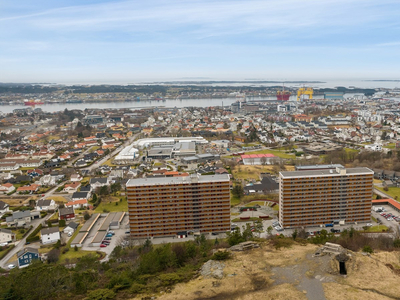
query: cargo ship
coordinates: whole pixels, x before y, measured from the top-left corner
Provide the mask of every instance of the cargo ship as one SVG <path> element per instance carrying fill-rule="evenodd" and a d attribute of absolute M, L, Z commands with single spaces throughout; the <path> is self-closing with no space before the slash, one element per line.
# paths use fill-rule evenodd
<path fill-rule="evenodd" d="M 276 96 L 278 101 L 288 101 L 291 95 L 292 94 L 288 91 L 284 91 L 284 90 L 282 91 L 277 91 Z"/>
<path fill-rule="evenodd" d="M 24 100 L 24 105 L 29 106 L 41 105 L 45 103 L 39 100 Z"/>

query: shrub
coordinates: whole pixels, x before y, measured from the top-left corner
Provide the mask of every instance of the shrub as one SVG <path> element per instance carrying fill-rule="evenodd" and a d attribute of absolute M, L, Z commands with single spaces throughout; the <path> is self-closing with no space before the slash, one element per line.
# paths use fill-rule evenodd
<path fill-rule="evenodd" d="M 86 299 L 89 300 L 106 300 L 113 299 L 116 295 L 112 290 L 106 289 L 99 289 L 89 292 Z"/>
<path fill-rule="evenodd" d="M 226 251 L 217 251 L 217 253 L 216 251 L 212 257 L 213 260 L 219 260 L 217 261 L 225 260 L 230 258 L 230 252 Z"/>
<path fill-rule="evenodd" d="M 168 273 L 166 274 L 162 274 L 158 276 L 161 281 L 161 284 L 164 286 L 169 286 L 174 284 L 180 281 L 181 281 L 182 278 L 177 274 L 175 273 Z"/>
<path fill-rule="evenodd" d="M 85 212 L 84 215 L 84 220 L 86 220 L 86 221 L 90 219 L 91 216 L 90 215 L 88 212 Z"/>
<path fill-rule="evenodd" d="M 131 286 L 131 287 L 129 291 L 133 294 L 137 294 L 142 292 L 146 290 L 146 285 L 134 282 Z"/>
<path fill-rule="evenodd" d="M 65 227 L 66 225 L 66 221 L 64 220 L 59 220 L 59 226 L 61 227 Z"/>
<path fill-rule="evenodd" d="M 364 252 L 369 253 L 373 253 L 373 250 L 371 246 L 367 245 L 365 245 L 362 250 Z"/>
<path fill-rule="evenodd" d="M 53 249 L 48 253 L 47 260 L 50 263 L 56 263 L 59 259 L 60 254 L 60 250 L 58 249 Z"/>

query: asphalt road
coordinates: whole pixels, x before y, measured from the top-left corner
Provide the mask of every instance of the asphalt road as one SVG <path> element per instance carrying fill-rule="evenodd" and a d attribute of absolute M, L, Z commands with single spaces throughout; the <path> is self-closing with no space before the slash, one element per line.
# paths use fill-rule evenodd
<path fill-rule="evenodd" d="M 0 262 L 0 267 L 5 269 L 8 264 L 7 262 L 19 251 L 23 249 L 25 244 L 26 244 L 26 239 L 29 235 L 28 233 L 24 238 L 19 241 L 15 242 L 15 246 Z M 33 226 L 33 227 L 30 233 L 34 231 L 41 223 L 45 223 L 53 214 L 49 215 L 48 214 L 45 218 L 32 220 L 33 221 L 29 224 Z"/>

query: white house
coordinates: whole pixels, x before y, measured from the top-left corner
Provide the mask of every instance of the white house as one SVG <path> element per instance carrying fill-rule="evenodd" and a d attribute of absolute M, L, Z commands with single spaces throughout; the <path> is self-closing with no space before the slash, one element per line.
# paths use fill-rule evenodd
<path fill-rule="evenodd" d="M 36 204 L 36 210 L 39 211 L 45 211 L 52 210 L 56 209 L 57 206 L 54 200 L 50 199 L 51 200 L 47 200 L 41 199 L 42 200 L 38 200 Z"/>
<path fill-rule="evenodd" d="M 374 151 L 382 151 L 382 145 L 376 144 L 373 144 L 369 145 L 365 145 L 365 149 L 371 150 Z"/>
<path fill-rule="evenodd" d="M 78 228 L 78 224 L 74 222 L 70 222 L 64 229 L 63 232 L 67 234 L 73 234 L 76 230 Z"/>
<path fill-rule="evenodd" d="M 6 183 L 2 185 L 0 185 L 0 193 L 7 194 L 13 192 L 16 188 L 10 183 Z"/>
<path fill-rule="evenodd" d="M 8 229 L 0 228 L 0 244 L 11 243 L 9 242 L 14 242 L 16 238 L 16 236 L 12 231 Z"/>
<path fill-rule="evenodd" d="M 41 238 L 42 244 L 48 244 L 58 242 L 56 241 L 60 240 L 60 234 L 59 227 L 48 227 L 50 228 L 45 228 L 41 230 Z"/>
<path fill-rule="evenodd" d="M 84 180 L 83 179 L 83 177 L 81 175 L 77 174 L 72 174 L 70 177 L 70 181 L 72 182 L 76 182 Z"/>
<path fill-rule="evenodd" d="M 8 204 L 2 201 L 0 201 L 0 216 L 1 216 L 5 213 L 10 211 L 9 206 Z"/>
<path fill-rule="evenodd" d="M 93 189 L 97 189 L 95 188 L 100 187 L 104 186 L 109 185 L 109 183 L 108 178 L 91 178 L 90 180 L 90 184 L 92 188 Z"/>

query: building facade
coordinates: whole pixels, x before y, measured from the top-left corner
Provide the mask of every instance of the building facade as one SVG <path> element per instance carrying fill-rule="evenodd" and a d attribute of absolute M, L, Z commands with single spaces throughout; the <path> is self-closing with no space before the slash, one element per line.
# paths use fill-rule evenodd
<path fill-rule="evenodd" d="M 149 178 L 132 179 L 128 181 L 126 185 L 127 189 L 130 229 L 131 236 L 137 238 L 145 238 L 167 236 L 179 236 L 192 232 L 208 233 L 215 232 L 224 232 L 230 229 L 230 179 L 228 174 L 200 176 L 194 173 L 192 176 L 179 177 Z"/>
<path fill-rule="evenodd" d="M 279 172 L 279 221 L 284 228 L 290 228 L 322 225 L 336 222 L 347 223 L 355 223 L 370 222 L 371 218 L 371 213 L 373 190 L 373 178 L 374 172 L 367 168 L 350 168 L 339 167 L 331 169 L 292 171 Z"/>

